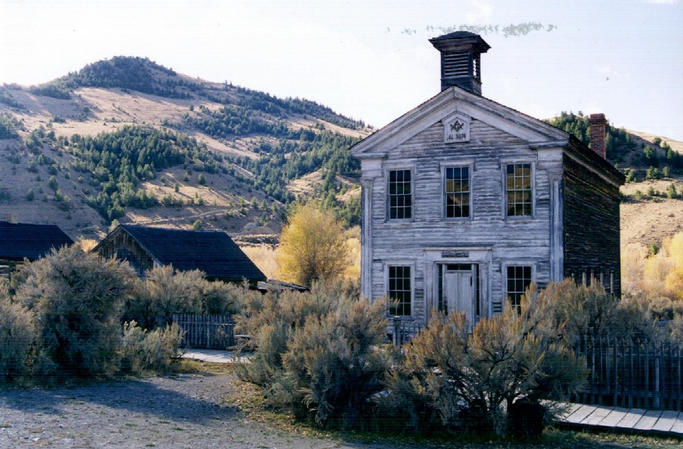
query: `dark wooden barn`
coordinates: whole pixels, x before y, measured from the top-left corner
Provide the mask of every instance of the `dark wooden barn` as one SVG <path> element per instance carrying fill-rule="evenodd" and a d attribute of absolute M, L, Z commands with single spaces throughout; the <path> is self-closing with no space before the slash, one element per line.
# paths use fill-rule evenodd
<path fill-rule="evenodd" d="M 196 231 L 127 225 L 120 225 L 105 237 L 93 250 L 104 257 L 115 257 L 129 262 L 137 271 L 140 276 L 144 276 L 145 271 L 157 266 L 171 265 L 178 270 L 185 271 L 197 269 L 205 273 L 208 279 L 232 282 L 239 282 L 246 278 L 252 285 L 267 278 L 225 232 L 217 231 Z"/>
<path fill-rule="evenodd" d="M 0 276 L 8 276 L 10 271 L 18 264 L 22 263 L 25 259 L 32 261 L 39 259 L 54 249 L 73 244 L 73 240 L 56 225 L 49 225 L 18 223 L 12 223 L 0 220 Z"/>

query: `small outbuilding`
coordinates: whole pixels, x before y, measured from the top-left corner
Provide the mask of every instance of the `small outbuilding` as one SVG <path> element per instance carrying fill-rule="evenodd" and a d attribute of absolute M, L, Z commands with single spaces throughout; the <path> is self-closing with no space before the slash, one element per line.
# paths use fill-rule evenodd
<path fill-rule="evenodd" d="M 265 281 L 266 277 L 261 271 L 233 241 L 224 231 L 198 231 L 127 225 L 119 225 L 91 250 L 105 257 L 113 257 L 128 261 L 141 277 L 148 270 L 158 266 L 171 265 L 178 270 L 185 271 L 197 269 L 205 273 L 207 279 L 231 282 L 239 282 L 246 278 L 253 286 L 260 281 Z"/>
<path fill-rule="evenodd" d="M 8 276 L 10 271 L 17 265 L 22 263 L 26 259 L 30 261 L 36 260 L 44 256 L 54 249 L 73 244 L 73 240 L 56 225 L 51 225 L 20 223 L 13 223 L 5 221 L 0 221 L 0 276 Z"/>

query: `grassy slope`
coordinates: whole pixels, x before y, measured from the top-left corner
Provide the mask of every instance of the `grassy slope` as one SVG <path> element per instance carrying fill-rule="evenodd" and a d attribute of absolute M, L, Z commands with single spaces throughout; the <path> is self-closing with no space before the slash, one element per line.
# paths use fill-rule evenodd
<path fill-rule="evenodd" d="M 284 205 L 253 186 L 248 171 L 228 161 L 226 157 L 259 158 L 253 150 L 259 142 L 273 138 L 251 134 L 222 139 L 213 137 L 189 125 L 183 120 L 186 114 L 196 115 L 200 105 L 212 110 L 222 109 L 224 102 L 258 100 L 262 94 L 231 86 L 166 73 L 151 66 L 152 79 L 164 81 L 170 79 L 179 84 L 177 99 L 116 87 L 84 87 L 72 84 L 68 91 L 69 98 L 52 98 L 18 86 L 3 86 L 0 93 L 14 105 L 0 102 L 0 112 L 5 111 L 23 122 L 24 129 L 18 131 L 21 138 L 26 138 L 30 131 L 42 126 L 55 132 L 56 136 L 91 136 L 104 132 L 112 132 L 126 125 L 170 127 L 196 138 L 207 145 L 209 151 L 226 156 L 225 166 L 240 173 L 238 179 L 231 175 L 203 173 L 207 184 L 199 185 L 196 171 L 186 178 L 186 170 L 179 166 L 158 171 L 155 178 L 138 186 L 159 199 L 170 193 L 191 201 L 199 197 L 204 205 L 178 208 L 156 207 L 149 209 L 127 209 L 123 221 L 168 226 L 188 227 L 199 218 L 205 227 L 223 229 L 232 234 L 275 234 L 280 231 Z M 84 201 L 90 189 L 88 175 L 62 168 L 55 174 L 61 191 L 72 199 L 73 207 L 70 211 L 61 210 L 53 198 L 55 193 L 46 185 L 50 174 L 45 172 L 47 166 L 39 166 L 39 173 L 28 172 L 27 168 L 32 156 L 23 150 L 21 139 L 0 140 L 0 178 L 10 198 L 0 202 L 0 219 L 11 217 L 20 221 L 56 223 L 75 238 L 80 236 L 94 238 L 102 236 L 108 224 Z M 284 121 L 290 129 L 304 128 L 319 132 L 323 129 L 354 137 L 362 137 L 369 131 L 324 108 L 303 104 L 314 113 L 291 113 L 284 117 L 254 110 L 253 115 L 268 122 Z M 67 167 L 76 157 L 46 147 L 44 153 L 62 167 Z M 321 181 L 315 176 L 298 185 L 297 194 L 307 194 Z M 21 157 L 18 163 L 8 162 L 13 150 L 17 150 Z M 73 78 L 68 76 L 49 84 L 63 85 Z M 29 189 L 34 191 L 34 201 L 25 198 Z M 265 213 L 263 203 L 274 209 Z M 174 183 L 179 185 L 179 192 L 173 193 Z M 80 174 L 86 179 L 80 183 L 76 180 Z"/>
<path fill-rule="evenodd" d="M 209 151 L 225 156 L 254 160 L 259 158 L 258 148 L 264 141 L 276 145 L 279 139 L 267 135 L 249 134 L 223 138 L 213 137 L 187 124 L 184 116 L 198 116 L 201 106 L 211 111 L 221 109 L 226 102 L 255 98 L 262 99 L 263 94 L 220 83 L 213 83 L 161 70 L 152 65 L 150 69 L 152 84 L 146 87 L 150 90 L 166 89 L 166 83 L 172 82 L 175 94 L 169 97 L 118 87 L 81 86 L 70 75 L 52 83 L 70 85 L 67 99 L 52 98 L 18 86 L 0 86 L 0 112 L 5 111 L 23 122 L 24 130 L 18 132 L 24 139 L 32 130 L 42 126 L 53 130 L 57 136 L 90 135 L 113 131 L 127 125 L 170 127 L 196 138 L 207 145 Z M 199 219 L 205 227 L 223 229 L 233 234 L 275 235 L 281 230 L 284 205 L 255 187 L 248 171 L 226 160 L 224 164 L 242 176 L 204 173 L 207 183 L 200 186 L 196 172 L 186 178 L 184 167 L 173 167 L 159 172 L 155 179 L 145 182 L 139 187 L 159 198 L 172 193 L 174 183 L 180 186 L 176 195 L 186 200 L 200 199 L 205 205 L 174 208 L 128 209 L 122 221 L 169 226 L 187 227 Z M 62 170 L 55 174 L 61 191 L 73 200 L 72 211 L 61 210 L 47 184 L 50 175 L 42 165 L 37 174 L 27 171 L 29 154 L 14 164 L 7 159 L 11 149 L 20 149 L 23 143 L 18 139 L 0 140 L 0 178 L 10 198 L 0 199 L 0 220 L 10 216 L 20 221 L 56 223 L 73 237 L 100 238 L 108 224 L 85 202 L 89 180 L 87 175 L 82 183 L 77 182 L 78 172 Z M 681 190 L 681 177 L 657 182 L 650 181 L 628 184 L 622 188 L 627 199 L 622 206 L 622 244 L 637 242 L 648 244 L 680 230 L 683 213 L 683 200 L 662 197 L 635 199 L 635 191 L 647 192 L 649 185 L 662 192 L 670 182 L 676 183 Z M 350 121 L 322 107 L 314 108 L 315 114 L 290 113 L 284 119 L 290 129 L 309 129 L 317 133 L 323 129 L 357 138 L 367 135 L 369 129 L 352 125 Z M 645 145 L 651 145 L 656 136 L 643 132 L 629 131 L 634 145 L 619 156 L 620 166 L 636 168 L 642 177 L 645 168 L 638 157 Z M 307 196 L 323 182 L 322 170 L 316 169 L 283 184 L 283 188 L 298 196 Z M 348 190 L 338 197 L 343 202 L 360 193 L 354 180 L 339 175 L 336 182 Z M 45 154 L 66 168 L 75 158 L 71 155 L 46 149 Z M 254 116 L 273 123 L 282 120 L 281 116 L 255 109 Z M 683 154 L 683 143 L 664 138 L 674 150 Z M 25 200 L 29 188 L 34 190 L 34 201 Z M 264 203 L 277 212 L 265 212 L 262 207 Z"/>

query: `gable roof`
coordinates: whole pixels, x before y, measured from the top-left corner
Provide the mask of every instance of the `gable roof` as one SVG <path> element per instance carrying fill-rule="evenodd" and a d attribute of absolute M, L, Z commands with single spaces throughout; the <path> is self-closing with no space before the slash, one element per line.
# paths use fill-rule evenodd
<path fill-rule="evenodd" d="M 434 124 L 457 113 L 461 113 L 481 121 L 528 142 L 531 148 L 561 147 L 590 161 L 592 166 L 596 166 L 617 184 L 624 184 L 624 175 L 616 169 L 612 165 L 570 134 L 543 121 L 487 98 L 474 94 L 456 86 L 451 86 L 396 119 L 351 147 L 351 154 L 357 158 L 381 158 L 397 146 Z"/>
<path fill-rule="evenodd" d="M 245 278 L 251 281 L 266 280 L 266 276 L 261 271 L 232 240 L 227 233 L 220 231 L 199 231 L 159 228 L 130 225 L 119 225 L 121 229 L 126 232 L 152 257 L 163 265 L 171 265 L 175 268 L 182 271 L 197 269 L 203 271 L 208 278 L 239 281 Z"/>
<path fill-rule="evenodd" d="M 538 119 L 479 95 L 474 94 L 456 86 L 451 86 L 409 111 L 351 147 L 351 153 L 358 158 L 380 156 L 437 122 L 457 112 L 465 114 L 489 124 L 529 142 L 538 144 L 551 142 L 567 144 L 570 134 Z"/>
<path fill-rule="evenodd" d="M 25 258 L 32 261 L 40 258 L 50 252 L 52 248 L 58 249 L 63 246 L 74 244 L 73 240 L 67 235 L 56 225 L 47 225 L 20 223 L 13 223 L 0 221 L 0 259 L 15 260 L 22 260 Z"/>

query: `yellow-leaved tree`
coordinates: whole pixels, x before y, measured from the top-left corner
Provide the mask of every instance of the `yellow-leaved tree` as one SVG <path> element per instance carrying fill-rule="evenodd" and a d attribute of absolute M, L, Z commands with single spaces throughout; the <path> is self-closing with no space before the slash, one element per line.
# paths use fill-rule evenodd
<path fill-rule="evenodd" d="M 656 295 L 675 300 L 683 301 L 683 232 L 679 232 L 672 236 L 664 239 L 658 253 L 647 256 L 647 250 L 644 246 L 636 244 L 629 245 L 622 253 L 622 271 L 624 292 L 637 295 L 642 293 Z"/>
<path fill-rule="evenodd" d="M 330 281 L 340 277 L 346 270 L 349 264 L 349 250 L 342 225 L 335 217 L 334 213 L 314 203 L 310 202 L 306 204 L 296 206 L 289 218 L 289 224 L 284 227 L 276 254 L 280 269 L 280 275 L 284 280 L 308 286 L 316 280 Z"/>

